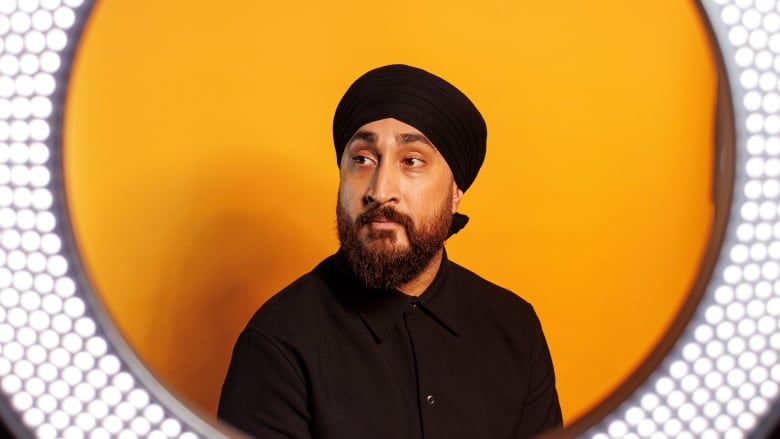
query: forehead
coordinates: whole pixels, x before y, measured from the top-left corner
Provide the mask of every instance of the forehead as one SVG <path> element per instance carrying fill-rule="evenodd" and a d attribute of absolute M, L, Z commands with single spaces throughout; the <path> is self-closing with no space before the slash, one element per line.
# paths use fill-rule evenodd
<path fill-rule="evenodd" d="M 376 137 L 393 136 L 400 142 L 409 143 L 415 141 L 419 141 L 427 144 L 435 148 L 432 142 L 419 130 L 413 126 L 394 118 L 386 118 L 363 124 L 353 135 L 352 140 L 359 138 L 366 140 L 376 140 Z"/>
<path fill-rule="evenodd" d="M 382 128 L 389 129 L 395 129 L 406 130 L 419 133 L 421 132 L 413 126 L 402 121 L 394 118 L 383 118 L 365 124 L 360 127 L 358 131 L 366 129 L 378 129 Z"/>

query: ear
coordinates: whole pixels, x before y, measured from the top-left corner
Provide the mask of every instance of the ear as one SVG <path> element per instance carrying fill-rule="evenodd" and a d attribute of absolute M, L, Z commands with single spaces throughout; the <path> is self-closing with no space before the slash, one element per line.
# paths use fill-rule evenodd
<path fill-rule="evenodd" d="M 456 182 L 452 181 L 452 214 L 456 213 L 457 209 L 463 196 L 463 191 L 458 187 Z"/>

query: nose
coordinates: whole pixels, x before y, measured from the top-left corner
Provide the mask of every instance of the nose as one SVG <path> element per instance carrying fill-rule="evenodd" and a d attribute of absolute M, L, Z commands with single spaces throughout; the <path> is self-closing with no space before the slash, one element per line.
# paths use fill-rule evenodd
<path fill-rule="evenodd" d="M 399 202 L 399 190 L 400 178 L 399 173 L 385 163 L 381 163 L 377 166 L 372 178 L 371 183 L 366 194 L 365 199 L 366 203 L 374 203 L 381 205 L 392 201 Z"/>

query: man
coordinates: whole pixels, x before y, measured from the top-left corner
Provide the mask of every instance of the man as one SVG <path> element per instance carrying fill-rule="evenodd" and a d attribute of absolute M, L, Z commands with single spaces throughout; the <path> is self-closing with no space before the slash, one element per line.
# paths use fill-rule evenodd
<path fill-rule="evenodd" d="M 269 300 L 257 312 L 238 339 L 222 391 L 218 417 L 247 433 L 260 438 L 428 438 L 522 438 L 562 425 L 551 359 L 541 326 L 529 303 L 448 260 L 443 242 L 466 224 L 467 218 L 456 212 L 464 192 L 471 186 L 485 157 L 487 131 L 482 115 L 464 94 L 442 79 L 423 70 L 403 65 L 390 65 L 365 73 L 349 88 L 336 109 L 332 130 L 340 174 L 337 209 L 339 251 Z"/>

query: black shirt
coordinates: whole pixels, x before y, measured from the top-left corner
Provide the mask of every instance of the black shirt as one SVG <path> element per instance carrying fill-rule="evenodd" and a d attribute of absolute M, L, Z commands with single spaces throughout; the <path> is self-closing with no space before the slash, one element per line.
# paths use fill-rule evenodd
<path fill-rule="evenodd" d="M 343 254 L 337 253 L 270 299 L 256 313 L 238 339 L 223 388 L 218 411 L 219 418 L 258 438 L 390 438 L 394 439 L 523 438 L 560 425 L 562 420 L 551 359 L 540 324 L 532 306 L 511 292 L 493 284 L 443 257 L 441 267 L 434 281 L 418 299 L 397 291 L 365 290 L 348 269 Z"/>

